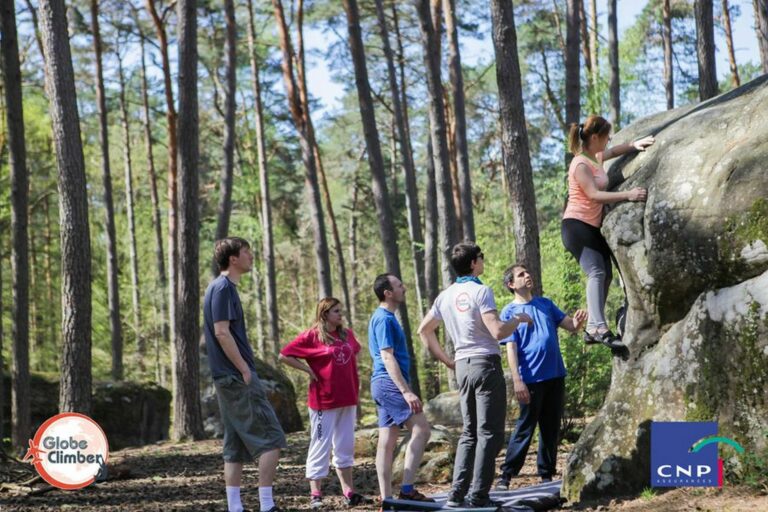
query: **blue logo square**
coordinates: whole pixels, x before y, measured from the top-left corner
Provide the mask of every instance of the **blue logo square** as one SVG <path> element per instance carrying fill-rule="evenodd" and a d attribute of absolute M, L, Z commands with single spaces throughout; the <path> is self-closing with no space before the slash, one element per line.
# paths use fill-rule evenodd
<path fill-rule="evenodd" d="M 721 471 L 718 457 L 717 444 L 713 443 L 705 446 L 695 453 L 691 451 L 694 444 L 706 437 L 717 435 L 718 429 L 717 422 L 651 422 L 651 470 L 650 481 L 652 487 L 717 487 L 721 485 Z"/>

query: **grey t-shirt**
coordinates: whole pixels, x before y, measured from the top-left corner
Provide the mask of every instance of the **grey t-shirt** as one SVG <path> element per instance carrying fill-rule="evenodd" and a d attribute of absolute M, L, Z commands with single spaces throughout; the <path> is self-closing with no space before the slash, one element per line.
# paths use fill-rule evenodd
<path fill-rule="evenodd" d="M 444 322 L 447 331 L 454 343 L 456 360 L 483 355 L 500 355 L 499 345 L 497 340 L 489 332 L 482 319 L 482 313 L 497 311 L 493 290 L 487 286 L 471 281 L 460 283 L 454 283 L 440 294 L 435 301 L 431 310 L 433 317 Z"/>

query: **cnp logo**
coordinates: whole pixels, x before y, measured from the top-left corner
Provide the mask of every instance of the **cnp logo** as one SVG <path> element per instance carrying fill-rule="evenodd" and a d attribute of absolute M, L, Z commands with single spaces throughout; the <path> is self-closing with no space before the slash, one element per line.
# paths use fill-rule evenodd
<path fill-rule="evenodd" d="M 716 436 L 718 428 L 717 422 L 653 422 L 651 426 L 651 487 L 721 487 L 723 483 L 723 460 L 718 457 L 717 445 L 722 442 L 731 445 L 741 454 L 744 450 L 738 443 L 728 438 Z"/>
<path fill-rule="evenodd" d="M 33 464 L 42 478 L 50 484 L 61 489 L 73 490 L 85 487 L 98 479 L 106 478 L 106 467 L 109 449 L 107 439 L 101 427 L 89 417 L 78 413 L 61 413 L 49 419 L 39 427 L 35 435 L 29 442 L 29 448 L 23 460 Z"/>

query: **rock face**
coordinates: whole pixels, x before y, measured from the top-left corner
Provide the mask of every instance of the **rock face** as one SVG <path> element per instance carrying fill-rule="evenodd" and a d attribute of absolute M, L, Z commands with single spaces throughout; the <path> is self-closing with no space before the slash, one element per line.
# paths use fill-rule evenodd
<path fill-rule="evenodd" d="M 297 407 L 297 398 L 293 385 L 286 376 L 260 359 L 256 359 L 256 370 L 257 374 L 266 388 L 268 397 L 274 409 L 283 429 L 287 433 L 299 431 L 304 429 L 301 417 Z M 219 408 L 206 354 L 201 349 L 200 374 L 201 404 L 205 431 L 210 436 L 219 438 L 223 436 L 223 427 L 221 423 Z"/>
<path fill-rule="evenodd" d="M 171 392 L 153 383 L 114 382 L 99 382 L 94 384 L 92 410 L 90 415 L 103 429 L 108 439 L 110 450 L 115 450 L 129 446 L 140 446 L 167 439 L 170 421 Z M 30 381 L 31 438 L 42 423 L 58 413 L 59 384 L 55 377 L 45 378 L 37 374 L 31 374 Z M 4 415 L 5 421 L 4 432 L 10 433 L 10 376 L 4 375 Z"/>
<path fill-rule="evenodd" d="M 602 230 L 618 261 L 625 280 L 629 304 L 625 341 L 632 353 L 628 361 L 614 360 L 611 389 L 600 412 L 586 429 L 570 455 L 565 472 L 563 491 L 571 502 L 595 494 L 637 492 L 650 483 L 650 421 L 719 421 L 719 435 L 734 438 L 749 451 L 766 449 L 768 425 L 768 157 L 768 74 L 735 90 L 703 103 L 655 115 L 638 121 L 617 134 L 613 143 L 620 144 L 652 133 L 657 143 L 644 153 L 619 157 L 608 170 L 612 185 L 622 191 L 639 185 L 648 189 L 647 203 L 621 203 L 607 214 Z"/>

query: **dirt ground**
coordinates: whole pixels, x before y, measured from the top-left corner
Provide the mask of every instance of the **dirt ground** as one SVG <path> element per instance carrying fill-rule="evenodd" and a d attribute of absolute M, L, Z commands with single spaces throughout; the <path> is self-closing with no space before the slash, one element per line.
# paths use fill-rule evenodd
<path fill-rule="evenodd" d="M 226 501 L 223 486 L 223 467 L 220 455 L 220 440 L 208 440 L 195 443 L 164 443 L 147 447 L 126 449 L 112 453 L 110 457 L 110 480 L 78 491 L 44 490 L 46 486 L 39 482 L 28 485 L 40 494 L 29 495 L 18 484 L 34 477 L 31 466 L 22 466 L 6 461 L 0 467 L 0 511 L 54 511 L 65 510 L 90 512 L 115 511 L 226 511 Z M 768 511 L 768 496 L 756 496 L 738 488 L 719 489 L 677 489 L 645 498 L 636 497 L 564 506 L 563 510 L 681 511 Z M 281 461 L 274 491 L 280 505 L 287 511 L 309 510 L 308 486 L 304 476 L 304 462 L 308 440 L 304 432 L 289 435 L 289 447 Z M 359 459 L 355 467 L 355 480 L 358 490 L 365 495 L 375 496 L 377 486 L 373 459 Z M 245 467 L 242 493 L 243 501 L 248 510 L 258 510 L 257 469 L 253 464 Z M 512 482 L 513 487 L 529 486 L 538 482 L 535 472 L 535 451 L 533 446 L 521 476 Z M 333 478 L 327 481 L 325 491 L 328 510 L 345 510 L 337 480 Z M 432 485 L 420 485 L 419 489 L 426 493 L 446 491 L 449 487 L 446 482 Z M 558 467 L 563 468 L 568 447 L 564 447 L 559 455 Z M 374 509 L 356 508 L 361 511 Z"/>

